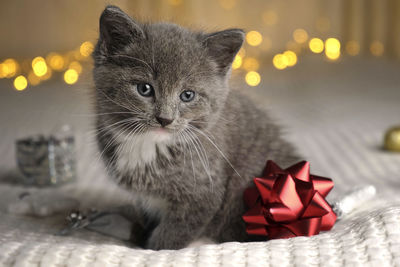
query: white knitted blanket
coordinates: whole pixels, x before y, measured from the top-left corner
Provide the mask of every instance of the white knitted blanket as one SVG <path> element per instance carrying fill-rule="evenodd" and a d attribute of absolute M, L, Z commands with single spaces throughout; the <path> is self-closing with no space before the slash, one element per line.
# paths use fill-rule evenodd
<path fill-rule="evenodd" d="M 400 98 L 398 66 L 390 63 L 363 61 L 343 62 L 339 64 L 317 64 L 311 58 L 294 69 L 282 73 L 269 69 L 264 70 L 264 86 L 256 89 L 246 88 L 254 99 L 272 112 L 286 126 L 288 138 L 295 143 L 305 158 L 310 161 L 312 173 L 332 177 L 336 185 L 328 200 L 336 198 L 356 186 L 374 183 L 378 192 L 378 196 L 338 222 L 331 231 L 314 236 L 252 243 L 230 243 L 207 245 L 174 251 L 154 251 L 135 248 L 124 242 L 82 229 L 68 237 L 54 236 L 63 224 L 63 215 L 43 218 L 13 215 L 7 212 L 8 204 L 15 200 L 21 192 L 44 195 L 56 191 L 79 199 L 84 207 L 105 207 L 129 201 L 129 197 L 107 181 L 102 167 L 94 157 L 94 146 L 88 133 L 91 118 L 87 104 L 87 97 L 81 91 L 87 84 L 81 83 L 79 88 L 70 88 L 60 84 L 49 84 L 21 93 L 14 92 L 7 88 L 5 83 L 0 83 L 0 120 L 1 124 L 0 159 L 0 177 L 4 182 L 0 184 L 0 266 L 210 266 L 400 266 L 400 154 L 384 152 L 381 148 L 383 134 L 388 126 L 400 124 Z M 43 189 L 27 188 L 11 183 L 15 166 L 14 139 L 34 133 L 48 133 L 55 127 L 57 122 L 68 123 L 74 126 L 78 144 L 78 182 L 64 187 Z"/>

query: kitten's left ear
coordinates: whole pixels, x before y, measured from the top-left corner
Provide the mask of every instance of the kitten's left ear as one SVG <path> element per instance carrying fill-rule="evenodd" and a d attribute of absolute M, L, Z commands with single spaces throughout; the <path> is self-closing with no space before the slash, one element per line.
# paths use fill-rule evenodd
<path fill-rule="evenodd" d="M 244 39 L 244 31 L 240 29 L 229 29 L 223 31 L 212 33 L 205 36 L 203 42 L 208 51 L 209 55 L 215 60 L 221 73 L 221 74 L 225 75 L 229 70 L 233 61 L 235 56 L 241 47 L 243 43 Z"/>

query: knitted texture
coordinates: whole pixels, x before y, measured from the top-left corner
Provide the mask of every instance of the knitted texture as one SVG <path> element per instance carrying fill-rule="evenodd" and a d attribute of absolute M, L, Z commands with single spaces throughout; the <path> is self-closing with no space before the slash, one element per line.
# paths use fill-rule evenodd
<path fill-rule="evenodd" d="M 88 99 L 82 94 L 60 85 L 55 88 L 45 84 L 40 90 L 28 90 L 24 98 L 9 90 L 0 90 L 0 122 L 9 126 L 1 132 L 0 150 L 2 154 L 0 174 L 7 181 L 12 181 L 13 173 L 8 171 L 15 168 L 14 139 L 34 133 L 49 133 L 59 121 L 69 123 L 74 127 L 77 137 L 78 183 L 59 188 L 35 189 L 9 183 L 0 183 L 0 266 L 211 266 L 400 266 L 400 154 L 383 152 L 380 148 L 385 129 L 393 124 L 399 124 L 400 104 L 400 75 L 389 65 L 361 61 L 352 64 L 348 63 L 330 65 L 306 64 L 301 68 L 291 70 L 291 81 L 281 71 L 271 77 L 269 68 L 265 77 L 269 77 L 268 88 L 260 87 L 250 92 L 255 100 L 272 111 L 286 127 L 289 138 L 311 164 L 312 173 L 333 178 L 335 187 L 327 199 L 331 202 L 355 187 L 373 183 L 377 188 L 377 197 L 361 206 L 348 216 L 337 222 L 332 230 L 312 237 L 301 237 L 252 243 L 228 243 L 202 246 L 174 251 L 154 251 L 139 249 L 121 241 L 82 229 L 66 237 L 53 235 L 64 225 L 64 215 L 41 218 L 18 216 L 6 212 L 8 204 L 17 199 L 19 194 L 28 191 L 34 194 L 44 194 L 48 190 L 57 190 L 80 201 L 82 208 L 91 207 L 105 208 L 129 202 L 129 195 L 108 182 L 103 168 L 95 156 L 95 145 L 90 135 L 86 134 L 91 116 L 87 107 Z M 305 72 L 314 74 L 316 79 L 311 82 L 304 82 Z M 376 76 L 377 71 L 383 74 Z"/>

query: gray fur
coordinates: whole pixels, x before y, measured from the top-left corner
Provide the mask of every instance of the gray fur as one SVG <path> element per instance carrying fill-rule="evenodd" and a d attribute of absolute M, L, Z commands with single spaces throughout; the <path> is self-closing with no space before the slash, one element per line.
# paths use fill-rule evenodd
<path fill-rule="evenodd" d="M 108 6 L 100 17 L 100 37 L 93 56 L 95 62 L 94 79 L 96 87 L 98 140 L 99 146 L 111 176 L 122 186 L 136 195 L 137 229 L 141 236 L 133 239 L 142 241 L 141 245 L 151 249 L 178 249 L 203 236 L 219 242 L 232 241 L 249 241 L 241 215 L 246 211 L 242 199 L 243 190 L 251 184 L 252 178 L 261 174 L 267 159 L 273 159 L 284 166 L 297 160 L 293 147 L 281 138 L 280 130 L 266 114 L 257 109 L 251 101 L 237 92 L 229 90 L 228 81 L 230 74 L 230 66 L 244 39 L 243 31 L 235 29 L 209 34 L 190 31 L 177 25 L 164 23 L 144 24 L 134 21 L 117 7 Z M 134 84 L 141 81 L 152 84 L 156 93 L 153 97 L 145 98 L 137 93 Z M 169 133 L 160 133 L 160 124 L 155 120 L 156 115 L 173 119 L 173 123 L 167 126 Z M 188 103 L 182 102 L 178 96 L 185 88 L 196 92 L 195 100 Z"/>

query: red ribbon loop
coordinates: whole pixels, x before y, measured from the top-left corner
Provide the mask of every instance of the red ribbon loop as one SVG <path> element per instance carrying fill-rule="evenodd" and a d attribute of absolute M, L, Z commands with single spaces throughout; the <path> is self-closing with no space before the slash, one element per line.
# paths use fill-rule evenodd
<path fill-rule="evenodd" d="M 331 179 L 310 174 L 310 162 L 302 161 L 284 170 L 279 167 L 275 162 L 269 160 L 267 163 L 261 178 L 254 178 L 255 187 L 247 188 L 244 193 L 244 200 L 246 205 L 249 209 L 242 217 L 246 224 L 246 232 L 251 235 L 256 235 L 267 236 L 271 239 L 280 238 L 287 238 L 297 236 L 310 236 L 318 234 L 321 230 L 326 231 L 332 228 L 336 220 L 336 215 L 325 198 L 333 187 L 333 183 Z"/>

